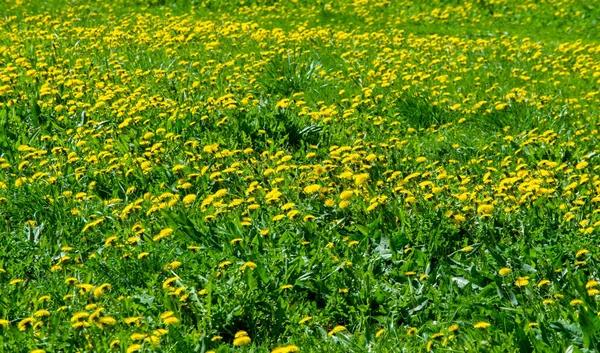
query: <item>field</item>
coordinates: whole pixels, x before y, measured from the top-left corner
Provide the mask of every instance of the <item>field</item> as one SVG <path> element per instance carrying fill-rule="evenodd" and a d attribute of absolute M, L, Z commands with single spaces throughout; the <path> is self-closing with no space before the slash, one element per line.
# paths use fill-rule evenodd
<path fill-rule="evenodd" d="M 273 352 L 600 352 L 600 2 L 587 0 L 288 0 L 0 0 L 0 352 Z"/>

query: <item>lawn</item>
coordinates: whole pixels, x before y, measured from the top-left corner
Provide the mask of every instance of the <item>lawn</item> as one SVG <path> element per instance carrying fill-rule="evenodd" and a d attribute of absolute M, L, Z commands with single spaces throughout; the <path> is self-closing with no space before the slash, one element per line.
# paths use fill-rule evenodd
<path fill-rule="evenodd" d="M 34 353 L 67 352 L 430 352 L 600 352 L 600 2 L 585 0 L 330 0 L 0 0 L 0 352 Z"/>

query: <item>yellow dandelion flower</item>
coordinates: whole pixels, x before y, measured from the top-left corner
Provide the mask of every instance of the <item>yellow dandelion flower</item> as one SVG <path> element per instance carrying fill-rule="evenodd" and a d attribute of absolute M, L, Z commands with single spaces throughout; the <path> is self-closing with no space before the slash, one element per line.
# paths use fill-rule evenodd
<path fill-rule="evenodd" d="M 188 205 L 192 203 L 196 200 L 196 195 L 194 194 L 189 194 L 184 197 L 182 201 L 184 204 Z"/>
<path fill-rule="evenodd" d="M 527 276 L 522 276 L 524 277 L 520 277 L 515 281 L 515 285 L 519 287 L 523 287 L 529 284 L 529 277 Z"/>
<path fill-rule="evenodd" d="M 313 194 L 319 192 L 320 188 L 321 190 L 321 185 L 317 184 L 314 184 L 306 186 L 303 190 L 305 194 Z"/>
<path fill-rule="evenodd" d="M 37 310 L 33 315 L 35 317 L 46 317 L 50 316 L 50 312 L 49 311 L 44 309 L 39 309 L 41 310 Z"/>
<path fill-rule="evenodd" d="M 579 299 L 574 299 L 570 301 L 570 305 L 573 306 L 575 306 L 583 303 L 583 301 Z"/>
<path fill-rule="evenodd" d="M 491 325 L 490 323 L 481 321 L 474 325 L 474 328 L 480 329 L 484 329 L 490 327 Z"/>
<path fill-rule="evenodd" d="M 243 242 L 243 239 L 241 238 L 236 238 L 230 241 L 231 246 L 232 245 L 233 245 Z"/>
<path fill-rule="evenodd" d="M 498 272 L 500 276 L 504 276 L 510 273 L 511 271 L 511 269 L 509 268 L 503 267 L 505 268 L 500 269 Z"/>
<path fill-rule="evenodd" d="M 132 353 L 140 351 L 144 348 L 143 347 L 141 344 L 132 344 L 127 348 L 126 353 Z"/>
<path fill-rule="evenodd" d="M 307 316 L 305 317 L 298 321 L 300 322 L 297 323 L 302 324 L 303 324 L 307 322 L 312 319 L 312 316 Z"/>
<path fill-rule="evenodd" d="M 552 282 L 546 279 L 542 279 L 544 280 L 540 280 L 537 285 L 539 289 L 540 288 L 543 286 L 547 285 L 551 283 Z"/>
<path fill-rule="evenodd" d="M 251 338 L 247 336 L 242 336 L 234 339 L 233 344 L 235 346 L 243 346 L 247 345 L 251 343 Z"/>
<path fill-rule="evenodd" d="M 335 326 L 332 330 L 328 332 L 328 336 L 333 336 L 335 333 L 340 332 L 345 330 L 347 329 L 343 326 L 339 325 L 337 326 Z"/>

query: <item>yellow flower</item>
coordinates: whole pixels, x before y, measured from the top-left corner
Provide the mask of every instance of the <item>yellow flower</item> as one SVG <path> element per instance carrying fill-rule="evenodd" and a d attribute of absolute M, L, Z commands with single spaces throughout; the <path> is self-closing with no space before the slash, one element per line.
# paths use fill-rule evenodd
<path fill-rule="evenodd" d="M 105 246 L 108 247 L 112 246 L 118 239 L 116 236 L 109 236 L 105 241 Z"/>
<path fill-rule="evenodd" d="M 184 197 L 182 201 L 184 204 L 188 205 L 192 203 L 196 200 L 196 195 L 192 194 L 189 194 Z"/>
<path fill-rule="evenodd" d="M 111 326 L 115 324 L 116 323 L 116 319 L 113 319 L 115 318 L 108 316 L 104 316 L 106 317 L 102 317 L 99 319 L 98 320 L 99 323 Z"/>
<path fill-rule="evenodd" d="M 507 106 L 509 105 L 506 103 L 499 103 L 494 106 L 494 108 L 497 110 L 502 110 Z"/>
<path fill-rule="evenodd" d="M 354 194 L 354 190 L 345 190 L 347 191 L 343 191 L 340 195 L 340 199 L 345 200 L 350 199 Z"/>
<path fill-rule="evenodd" d="M 20 331 L 24 331 L 28 329 L 26 328 L 33 326 L 33 324 L 37 321 L 33 318 L 23 318 L 18 324 L 18 328 Z"/>
<path fill-rule="evenodd" d="M 545 285 L 547 285 L 551 283 L 549 280 L 545 279 L 542 280 L 537 283 L 538 288 L 540 288 Z"/>
<path fill-rule="evenodd" d="M 230 241 L 231 246 L 232 245 L 234 245 L 238 243 L 240 243 L 244 240 L 241 238 L 236 238 Z"/>
<path fill-rule="evenodd" d="M 131 345 L 127 348 L 126 353 L 132 353 L 140 351 L 144 348 L 143 347 L 141 344 L 134 344 L 132 345 Z"/>
<path fill-rule="evenodd" d="M 233 344 L 235 346 L 243 346 L 247 345 L 251 343 L 251 338 L 247 336 L 243 336 L 234 339 Z"/>
<path fill-rule="evenodd" d="M 79 321 L 80 321 L 89 317 L 89 313 L 85 312 L 76 312 L 72 317 L 70 321 L 73 323 Z"/>
<path fill-rule="evenodd" d="M 491 215 L 494 209 L 494 207 L 493 205 L 483 204 L 481 205 L 479 205 L 477 209 L 477 212 L 484 215 Z"/>
<path fill-rule="evenodd" d="M 340 325 L 336 326 L 332 329 L 332 330 L 328 332 L 328 336 L 331 336 L 338 332 L 346 330 L 347 329 L 343 326 Z"/>
<path fill-rule="evenodd" d="M 300 322 L 297 323 L 302 324 L 303 324 L 307 322 L 313 318 L 311 316 L 307 316 L 305 317 L 298 321 Z"/>
<path fill-rule="evenodd" d="M 523 287 L 529 284 L 529 277 L 527 276 L 523 276 L 525 277 L 520 277 L 515 281 L 515 285 L 519 287 Z"/>
<path fill-rule="evenodd" d="M 510 273 L 512 269 L 504 267 L 506 268 L 503 268 L 499 270 L 499 274 L 500 276 L 504 276 Z"/>
<path fill-rule="evenodd" d="M 163 323 L 166 325 L 170 325 L 175 324 L 179 322 L 179 318 L 178 320 L 175 316 L 171 316 L 163 319 Z"/>
<path fill-rule="evenodd" d="M 148 334 L 144 333 L 133 333 L 132 335 L 131 333 L 130 339 L 133 341 L 137 341 L 142 340 L 147 337 L 148 337 Z"/>
<path fill-rule="evenodd" d="M 159 234 L 153 237 L 153 241 L 157 242 L 158 241 L 169 236 L 173 233 L 173 229 L 169 228 L 167 228 L 160 231 Z"/>
<path fill-rule="evenodd" d="M 279 347 L 278 347 L 272 350 L 271 353 L 287 353 L 298 352 L 301 350 L 295 345 L 287 345 L 289 346 Z"/>
<path fill-rule="evenodd" d="M 10 325 L 10 321 L 5 319 L 0 319 L 0 327 L 8 327 Z"/>
<path fill-rule="evenodd" d="M 241 266 L 240 270 L 243 271 L 247 268 L 251 268 L 249 269 L 253 270 L 257 268 L 257 266 L 254 262 L 249 261 L 247 262 L 246 262 Z"/>
<path fill-rule="evenodd" d="M 458 324 L 455 324 L 451 325 L 448 329 L 449 332 L 454 332 L 458 330 L 459 328 Z"/>
<path fill-rule="evenodd" d="M 171 288 L 174 282 L 180 279 L 178 278 L 180 277 L 171 277 L 163 282 L 162 288 L 164 289 Z"/>
<path fill-rule="evenodd" d="M 575 306 L 583 303 L 583 301 L 578 299 L 574 299 L 570 301 L 570 305 L 572 306 Z"/>
<path fill-rule="evenodd" d="M 417 328 L 412 327 L 407 330 L 407 335 L 410 336 L 414 336 L 417 332 Z"/>
<path fill-rule="evenodd" d="M 576 254 L 576 258 L 579 258 L 581 256 L 589 253 L 589 250 L 585 249 L 583 249 L 579 250 Z"/>
<path fill-rule="evenodd" d="M 321 189 L 321 185 L 317 184 L 313 184 L 307 186 L 303 189 L 304 193 L 309 194 L 313 194 L 317 192 Z"/>
<path fill-rule="evenodd" d="M 480 321 L 474 325 L 474 328 L 479 328 L 483 329 L 487 328 L 491 326 L 491 324 L 487 322 Z"/>
<path fill-rule="evenodd" d="M 50 312 L 44 309 L 41 309 L 37 311 L 32 315 L 35 317 L 46 317 L 50 316 Z"/>
<path fill-rule="evenodd" d="M 469 252 L 473 250 L 474 248 L 471 246 L 467 246 L 461 249 L 460 250 L 460 251 L 465 252 Z"/>
<path fill-rule="evenodd" d="M 141 320 L 141 318 L 139 317 L 128 317 L 123 319 L 126 324 L 129 325 L 138 324 Z"/>
<path fill-rule="evenodd" d="M 376 332 L 376 336 L 377 338 L 381 336 L 384 332 L 385 333 L 386 330 L 385 329 L 381 329 Z"/>
<path fill-rule="evenodd" d="M 356 186 L 360 186 L 364 184 L 369 178 L 370 177 L 369 174 L 365 173 L 363 174 L 358 174 L 353 176 L 355 183 Z"/>
<path fill-rule="evenodd" d="M 94 295 L 95 297 L 99 297 L 106 292 L 112 288 L 112 287 L 109 283 L 105 283 L 101 285 L 94 289 Z"/>
<path fill-rule="evenodd" d="M 585 161 L 581 161 L 583 162 L 579 162 L 576 166 L 576 169 L 579 170 L 583 169 L 587 167 L 589 163 Z"/>

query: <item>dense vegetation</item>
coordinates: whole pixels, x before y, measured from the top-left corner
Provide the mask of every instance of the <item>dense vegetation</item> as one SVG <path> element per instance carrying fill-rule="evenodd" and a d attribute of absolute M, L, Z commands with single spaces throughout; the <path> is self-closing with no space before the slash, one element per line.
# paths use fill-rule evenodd
<path fill-rule="evenodd" d="M 515 352 L 600 352 L 600 183 L 598 158 L 600 99 L 600 3 L 581 0 L 397 0 L 278 0 L 114 0 L 0 0 L 0 351 L 11 352 L 361 352 L 434 351 Z"/>

